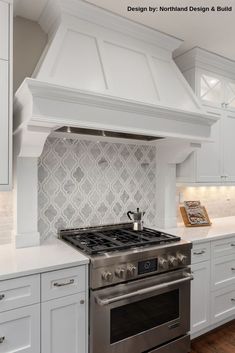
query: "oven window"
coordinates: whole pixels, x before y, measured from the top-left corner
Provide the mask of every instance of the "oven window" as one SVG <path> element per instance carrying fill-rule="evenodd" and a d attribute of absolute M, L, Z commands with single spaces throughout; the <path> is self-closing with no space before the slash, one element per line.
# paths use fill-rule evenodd
<path fill-rule="evenodd" d="M 114 343 L 160 325 L 166 323 L 179 317 L 179 290 L 176 290 L 165 293 L 139 301 L 119 307 L 112 309 L 111 314 L 110 343 Z"/>

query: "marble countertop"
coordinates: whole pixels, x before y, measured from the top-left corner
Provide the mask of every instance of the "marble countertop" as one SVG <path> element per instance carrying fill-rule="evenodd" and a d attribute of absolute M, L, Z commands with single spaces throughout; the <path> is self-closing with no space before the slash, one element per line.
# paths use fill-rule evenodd
<path fill-rule="evenodd" d="M 162 231 L 175 235 L 180 236 L 182 239 L 196 243 L 197 242 L 203 242 L 222 239 L 224 237 L 235 235 L 235 216 L 231 217 L 217 218 L 212 220 L 212 225 L 204 227 L 185 227 L 182 223 L 176 228 L 167 228 Z"/>
<path fill-rule="evenodd" d="M 89 263 L 89 259 L 77 250 L 57 239 L 52 239 L 45 242 L 40 246 L 16 249 L 14 244 L 0 245 L 0 280 L 3 280 L 28 275 L 39 273 L 86 264 Z"/>

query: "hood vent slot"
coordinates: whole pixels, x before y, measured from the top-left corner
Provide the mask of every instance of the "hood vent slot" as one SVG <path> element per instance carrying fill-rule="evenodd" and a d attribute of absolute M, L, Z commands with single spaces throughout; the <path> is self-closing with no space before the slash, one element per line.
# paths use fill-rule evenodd
<path fill-rule="evenodd" d="M 57 132 L 65 133 L 70 134 L 75 134 L 93 136 L 103 137 L 127 139 L 131 140 L 150 141 L 148 142 L 153 141 L 165 138 L 163 137 L 150 136 L 135 134 L 127 133 L 111 131 L 98 130 L 82 128 L 68 127 L 64 126 L 54 131 Z"/>

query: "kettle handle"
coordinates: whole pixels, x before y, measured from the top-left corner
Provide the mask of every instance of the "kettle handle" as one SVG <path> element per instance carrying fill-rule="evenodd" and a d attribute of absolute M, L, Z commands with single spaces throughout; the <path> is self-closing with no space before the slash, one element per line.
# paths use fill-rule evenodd
<path fill-rule="evenodd" d="M 130 216 L 134 214 L 134 212 L 130 211 L 128 211 L 127 214 L 128 218 L 132 221 L 133 221 L 132 217 Z"/>

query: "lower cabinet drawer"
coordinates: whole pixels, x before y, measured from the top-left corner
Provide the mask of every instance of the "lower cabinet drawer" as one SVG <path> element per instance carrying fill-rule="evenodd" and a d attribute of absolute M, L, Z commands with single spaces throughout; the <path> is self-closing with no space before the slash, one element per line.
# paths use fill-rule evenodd
<path fill-rule="evenodd" d="M 0 353 L 40 353 L 40 303 L 35 305 L 26 307 L 8 311 L 0 314 Z"/>
<path fill-rule="evenodd" d="M 230 256 L 223 257 L 219 257 L 213 260 L 212 263 L 212 271 L 211 282 L 212 290 L 216 290 L 230 285 L 235 284 L 235 256 L 233 255 L 228 255 Z"/>
<path fill-rule="evenodd" d="M 40 300 L 40 275 L 34 275 L 30 276 L 27 276 L 8 280 L 0 281 L 0 312 L 2 312 L 24 306 L 38 303 Z"/>
<path fill-rule="evenodd" d="M 211 310 L 212 318 L 212 323 L 215 323 L 225 319 L 235 314 L 235 285 L 217 291 L 213 293 L 212 294 Z"/>
<path fill-rule="evenodd" d="M 205 243 L 193 244 L 193 247 L 191 253 L 192 254 L 191 259 L 192 264 L 202 262 L 202 261 L 206 261 L 210 259 L 210 243 L 208 242 Z"/>
<path fill-rule="evenodd" d="M 233 254 L 235 257 L 235 236 L 224 239 L 215 241 L 212 242 L 212 251 L 213 257 L 227 256 Z"/>
<path fill-rule="evenodd" d="M 80 266 L 46 273 L 41 274 L 41 301 L 45 301 L 58 298 L 65 296 L 74 294 L 85 291 L 85 283 L 86 273 L 85 266 Z"/>
<path fill-rule="evenodd" d="M 187 335 L 165 345 L 150 351 L 147 353 L 183 353 L 190 352 L 190 337 Z"/>

